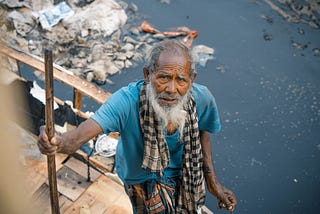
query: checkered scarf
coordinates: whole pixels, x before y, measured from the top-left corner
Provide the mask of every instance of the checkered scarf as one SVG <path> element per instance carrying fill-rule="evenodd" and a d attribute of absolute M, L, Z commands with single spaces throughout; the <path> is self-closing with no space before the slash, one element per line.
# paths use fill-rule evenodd
<path fill-rule="evenodd" d="M 204 176 L 202 171 L 203 161 L 198 123 L 198 119 L 196 111 L 196 107 L 192 93 L 190 98 L 183 108 L 187 113 L 185 125 L 183 132 L 183 141 L 184 145 L 182 169 L 182 182 L 176 208 L 177 213 L 195 213 L 200 207 L 204 205 L 205 199 L 205 195 Z M 161 175 L 163 170 L 168 166 L 170 157 L 168 147 L 162 130 L 163 128 L 160 120 L 155 113 L 146 96 L 146 83 L 143 83 L 140 93 L 139 113 L 140 115 L 140 125 L 142 130 L 144 142 L 144 154 L 142 168 L 148 169 L 152 172 L 156 172 Z"/>

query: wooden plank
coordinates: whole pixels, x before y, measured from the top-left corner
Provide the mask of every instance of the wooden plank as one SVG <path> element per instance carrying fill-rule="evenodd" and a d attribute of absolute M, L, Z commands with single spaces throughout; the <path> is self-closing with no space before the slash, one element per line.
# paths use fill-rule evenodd
<path fill-rule="evenodd" d="M 34 201 L 34 202 L 32 205 L 34 209 L 34 210 L 38 211 L 35 213 L 51 213 L 50 196 L 49 187 L 47 184 L 43 183 L 38 190 L 34 193 L 32 197 Z M 60 212 L 63 213 L 64 213 L 66 209 L 67 209 L 72 206 L 72 201 L 65 197 L 64 195 L 60 194 L 59 196 Z"/>
<path fill-rule="evenodd" d="M 110 172 L 112 171 L 112 167 L 106 165 L 97 160 L 93 157 L 90 157 L 89 159 L 90 163 L 99 168 L 100 169 L 102 169 L 104 171 Z M 80 150 L 77 150 L 76 153 L 84 157 L 88 156 L 87 155 L 87 154 Z"/>
<path fill-rule="evenodd" d="M 82 102 L 82 94 L 78 89 L 74 89 L 73 105 L 74 107 L 75 108 L 79 110 L 81 110 Z"/>
<path fill-rule="evenodd" d="M 33 194 L 34 204 L 33 202 L 34 210 L 38 210 L 38 213 L 49 213 L 51 212 L 50 197 L 49 187 L 47 184 L 43 183 L 39 189 Z"/>
<path fill-rule="evenodd" d="M 64 195 L 71 200 L 74 201 L 86 190 L 91 183 L 92 182 L 87 182 L 86 178 L 80 175 L 69 168 L 65 166 L 63 166 L 57 173 L 57 179 L 58 191 L 62 194 Z"/>
<path fill-rule="evenodd" d="M 108 209 L 112 207 L 114 203 L 118 201 L 122 197 L 126 197 L 126 194 L 123 187 L 105 176 L 101 175 L 75 202 L 65 213 L 80 213 L 81 208 L 88 213 L 101 214 L 106 213 Z M 131 207 L 128 197 L 127 200 L 123 200 L 121 206 L 124 207 Z M 127 213 L 133 213 L 131 212 L 124 212 Z"/>
<path fill-rule="evenodd" d="M 92 83 L 72 74 L 71 72 L 56 64 L 54 64 L 54 78 L 59 81 L 71 87 L 75 88 L 84 94 L 97 102 L 101 104 L 105 102 L 112 94 L 106 91 Z M 33 68 L 42 72 L 45 70 L 43 58 L 24 52 L 15 48 L 10 47 L 0 42 L 0 52 L 25 64 Z"/>
<path fill-rule="evenodd" d="M 88 169 L 87 164 L 84 163 L 72 157 L 69 160 L 63 164 L 68 167 L 82 176 L 86 178 L 87 178 L 88 174 Z M 97 171 L 91 167 L 90 168 L 90 177 L 91 181 L 95 181 L 101 174 Z"/>
<path fill-rule="evenodd" d="M 132 213 L 132 207 L 130 201 L 130 200 L 126 194 L 124 194 L 120 196 L 112 205 L 105 213 L 106 214 L 125 214 Z"/>
<path fill-rule="evenodd" d="M 47 180 L 47 176 L 45 172 L 46 170 L 44 167 L 42 171 L 41 167 L 39 170 L 38 167 L 33 167 L 36 165 L 29 165 L 25 170 L 25 174 L 24 178 L 26 181 L 27 186 L 26 187 L 30 196 L 35 193 L 46 180 Z M 45 161 L 44 164 L 45 165 L 46 165 Z"/>
<path fill-rule="evenodd" d="M 26 165 L 25 170 L 25 178 L 27 181 L 27 188 L 30 195 L 34 194 L 41 185 L 47 181 L 48 176 L 47 171 L 47 166 L 45 159 L 46 160 L 44 157 L 43 161 L 37 160 L 30 157 L 26 157 L 25 160 Z M 66 155 L 61 154 L 57 154 L 56 161 L 57 159 L 57 170 L 62 167 L 61 166 L 62 160 L 66 159 Z"/>
<path fill-rule="evenodd" d="M 69 199 L 63 195 L 61 194 L 59 197 L 60 212 L 62 213 L 66 213 L 65 212 L 68 208 L 72 206 L 73 202 Z"/>

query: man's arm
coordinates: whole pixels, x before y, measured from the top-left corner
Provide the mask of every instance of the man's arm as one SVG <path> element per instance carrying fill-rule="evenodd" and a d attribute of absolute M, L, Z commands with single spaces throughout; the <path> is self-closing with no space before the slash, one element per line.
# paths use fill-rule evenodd
<path fill-rule="evenodd" d="M 46 135 L 44 126 L 40 127 L 40 132 L 38 140 L 38 145 L 39 149 L 43 154 L 50 155 L 54 154 L 57 152 L 68 154 L 72 154 L 83 144 L 100 133 L 102 130 L 100 126 L 92 119 L 88 119 L 82 123 L 75 129 L 71 131 L 61 134 L 57 134 L 52 138 L 50 142 L 49 142 L 47 134 Z"/>
<path fill-rule="evenodd" d="M 200 131 L 200 139 L 202 148 L 203 156 L 203 170 L 208 190 L 210 193 L 216 196 L 219 202 L 219 207 L 222 208 L 225 204 L 225 208 L 229 210 L 234 210 L 235 206 L 237 203 L 236 199 L 233 193 L 229 190 L 220 184 L 216 176 L 214 165 L 212 159 L 212 149 L 210 139 L 210 135 L 208 132 L 204 131 Z"/>

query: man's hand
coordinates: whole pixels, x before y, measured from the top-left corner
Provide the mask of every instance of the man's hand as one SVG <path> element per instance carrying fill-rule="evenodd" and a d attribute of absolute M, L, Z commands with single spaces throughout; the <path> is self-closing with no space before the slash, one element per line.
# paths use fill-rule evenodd
<path fill-rule="evenodd" d="M 232 211 L 234 210 L 237 203 L 236 198 L 233 192 L 230 190 L 226 188 L 219 183 L 209 183 L 211 184 L 207 184 L 208 190 L 210 193 L 217 197 L 218 201 L 218 208 L 224 208 L 230 211 Z"/>
<path fill-rule="evenodd" d="M 67 154 L 71 154 L 75 152 L 80 146 L 92 138 L 98 135 L 102 130 L 100 126 L 92 119 L 88 119 L 81 123 L 77 128 L 62 134 L 61 135 L 57 134 L 52 138 L 50 143 L 47 135 L 45 131 L 45 126 L 40 126 L 40 132 L 38 140 L 38 146 L 41 153 L 48 155 L 52 155 L 58 152 Z"/>
<path fill-rule="evenodd" d="M 56 134 L 55 135 L 51 140 L 50 142 L 46 133 L 45 128 L 45 126 L 41 126 L 40 129 L 40 133 L 39 135 L 37 144 L 39 149 L 42 154 L 49 155 L 53 155 L 59 151 L 59 148 L 61 148 L 62 142 L 62 140 L 60 136 Z"/>
<path fill-rule="evenodd" d="M 217 197 L 219 204 L 218 202 L 218 207 L 221 208 L 225 208 L 230 211 L 234 210 L 237 203 L 235 196 L 232 191 L 231 191 L 220 184 L 216 176 L 214 165 L 212 159 L 212 151 L 209 132 L 205 131 L 200 131 L 200 138 L 202 149 L 204 162 L 203 160 L 203 170 L 208 190 L 210 193 Z"/>

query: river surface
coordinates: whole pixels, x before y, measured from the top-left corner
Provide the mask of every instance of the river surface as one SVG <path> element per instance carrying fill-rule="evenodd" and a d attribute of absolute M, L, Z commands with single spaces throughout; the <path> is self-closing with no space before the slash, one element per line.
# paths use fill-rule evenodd
<path fill-rule="evenodd" d="M 206 67 L 199 67 L 196 82 L 206 85 L 215 96 L 219 109 L 222 125 L 222 131 L 212 137 L 212 151 L 217 175 L 221 183 L 234 191 L 239 202 L 234 213 L 247 214 L 318 214 L 320 208 L 320 56 L 315 54 L 320 46 L 320 31 L 306 24 L 287 22 L 264 1 L 242 0 L 233 1 L 227 0 L 172 0 L 170 4 L 164 4 L 157 0 L 131 0 L 138 6 L 140 14 L 155 27 L 163 31 L 171 27 L 186 26 L 199 32 L 194 44 L 203 44 L 215 49 L 215 58 L 207 63 Z M 125 70 L 120 74 L 109 78 L 115 83 L 102 86 L 109 91 L 113 92 L 131 82 L 142 78 L 142 64 L 136 68 Z M 208 193 L 206 204 L 214 213 L 228 213 L 225 211 L 217 211 L 217 200 Z M 97 106 L 85 100 L 86 109 L 93 111 Z M 299 47 L 293 44 L 302 44 L 303 48 Z M 56 91 L 64 90 L 57 86 Z"/>
<path fill-rule="evenodd" d="M 174 0 L 168 5 L 155 0 L 134 0 L 141 14 L 145 14 L 146 20 L 161 31 L 174 26 L 187 26 L 200 32 L 194 44 L 202 44 L 215 48 L 215 59 L 208 62 L 206 68 L 198 67 L 197 82 L 206 85 L 214 94 L 219 108 L 223 131 L 212 137 L 213 149 L 213 157 L 217 174 L 221 183 L 235 192 L 239 203 L 234 213 L 262 214 L 266 213 L 283 214 L 296 213 L 317 214 L 320 209 L 320 170 L 320 57 L 313 54 L 312 50 L 320 47 L 320 32 L 306 24 L 293 23 L 286 21 L 268 5 L 262 1 L 239 0 L 235 1 L 225 0 Z M 110 79 L 117 84 L 105 87 L 112 92 L 133 80 L 142 78 L 141 66 Z M 215 197 L 207 195 L 207 206 L 216 213 L 228 213 L 216 210 L 217 204 Z M 293 47 L 292 41 L 308 46 L 304 49 Z M 272 40 L 265 39 L 264 35 L 272 35 Z M 265 16 L 270 17 L 272 22 L 265 20 Z M 304 34 L 298 32 L 303 28 Z"/>

